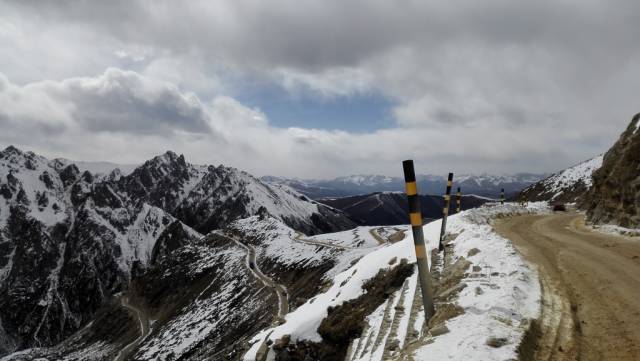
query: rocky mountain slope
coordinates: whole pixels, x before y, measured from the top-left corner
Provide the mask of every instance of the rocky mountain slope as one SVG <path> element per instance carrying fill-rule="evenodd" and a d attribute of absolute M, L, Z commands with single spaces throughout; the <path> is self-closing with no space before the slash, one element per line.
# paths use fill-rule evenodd
<path fill-rule="evenodd" d="M 126 360 L 240 360 L 251 345 L 250 338 L 261 330 L 282 323 L 279 297 L 275 285 L 283 288 L 287 311 L 295 309 L 321 291 L 334 276 L 348 268 L 356 260 L 381 245 L 368 229 L 358 229 L 307 238 L 272 215 L 262 214 L 231 222 L 223 231 L 211 232 L 208 236 L 177 245 L 170 242 L 177 237 L 162 236 L 158 243 L 165 242 L 165 252 L 159 252 L 149 266 L 133 273 L 127 297 L 130 303 L 143 317 L 127 311 L 115 301 L 104 306 L 98 313 L 94 322 L 89 323 L 62 343 L 53 347 L 28 349 L 11 355 L 11 360 L 111 360 L 137 337 L 137 324 L 149 320 L 150 333 L 131 348 Z M 274 284 L 263 282 L 256 274 L 266 275 Z M 251 250 L 255 257 L 249 260 L 247 250 Z"/>
<path fill-rule="evenodd" d="M 586 195 L 582 207 L 586 209 L 588 218 L 593 223 L 612 223 L 623 227 L 634 228 L 640 228 L 640 114 L 636 114 L 627 128 L 618 140 L 606 153 L 601 167 L 593 173 L 593 186 Z"/>
<path fill-rule="evenodd" d="M 376 226 L 377 225 L 394 225 L 405 224 L 409 223 L 407 210 L 408 206 L 406 194 L 402 192 L 377 192 L 379 193 L 337 198 L 323 198 L 318 201 L 341 210 L 362 225 Z M 420 201 L 423 218 L 428 221 L 441 218 L 444 205 L 444 198 L 441 196 L 429 195 L 420 195 Z M 463 210 L 477 207 L 489 201 L 487 198 L 470 195 L 464 195 L 461 204 Z M 454 194 L 450 207 L 450 214 L 454 214 L 456 209 L 455 196 Z"/>
<path fill-rule="evenodd" d="M 131 198 L 110 180 L 98 180 L 88 172 L 80 173 L 76 166 L 48 160 L 29 152 L 23 152 L 13 147 L 9 147 L 0 153 L 0 256 L 0 354 L 30 346 L 45 346 L 60 342 L 93 317 L 95 313 L 112 295 L 125 287 L 131 271 L 135 266 L 148 264 L 155 242 L 168 226 L 179 221 L 163 210 L 151 204 Z M 197 232 L 189 230 L 196 237 Z"/>
<path fill-rule="evenodd" d="M 378 175 L 353 175 L 327 180 L 307 180 L 267 176 L 261 178 L 265 181 L 271 183 L 284 184 L 304 194 L 313 199 L 342 197 L 367 194 L 379 192 L 398 192 L 404 190 L 404 180 L 400 177 L 393 177 Z M 480 196 L 496 198 L 500 196 L 500 191 L 503 187 L 508 196 L 519 192 L 524 188 L 538 181 L 546 176 L 526 173 L 511 175 L 498 176 L 486 175 L 456 175 L 454 181 L 461 186 L 466 194 L 475 194 Z M 446 176 L 424 175 L 417 175 L 418 188 L 422 194 L 441 194 L 446 186 Z"/>
<path fill-rule="evenodd" d="M 515 198 L 518 200 L 522 198 L 531 201 L 546 201 L 569 202 L 575 202 L 591 188 L 592 184 L 592 174 L 602 166 L 603 156 L 600 155 L 554 174 L 526 188 Z"/>
<path fill-rule="evenodd" d="M 339 211 L 309 200 L 304 196 L 283 186 L 270 186 L 245 173 L 232 168 L 194 165 L 187 163 L 183 157 L 169 152 L 148 161 L 126 176 L 116 169 L 108 174 L 95 175 L 87 171 L 81 173 L 76 165 L 64 160 L 51 160 L 11 146 L 0 152 L 0 355 L 19 349 L 57 344 L 94 318 L 97 312 L 113 302 L 113 295 L 127 288 L 129 282 L 150 269 L 165 255 L 201 238 L 200 233 L 223 227 L 236 220 L 258 214 L 269 214 L 295 229 L 309 234 L 351 228 L 356 225 Z"/>

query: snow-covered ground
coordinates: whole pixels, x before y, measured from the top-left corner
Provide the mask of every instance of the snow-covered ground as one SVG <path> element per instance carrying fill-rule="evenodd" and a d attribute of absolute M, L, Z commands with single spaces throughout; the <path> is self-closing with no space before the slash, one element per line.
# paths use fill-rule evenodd
<path fill-rule="evenodd" d="M 606 224 L 608 225 L 587 225 L 587 227 L 595 231 L 607 234 L 627 236 L 634 237 L 640 237 L 640 228 L 627 228 L 616 225 Z"/>
<path fill-rule="evenodd" d="M 273 260 L 284 266 L 315 267 L 330 261 L 335 264 L 324 276 L 327 280 L 331 280 L 339 273 L 350 267 L 353 261 L 371 252 L 372 247 L 380 246 L 368 231 L 370 227 L 359 227 L 353 230 L 307 237 L 292 229 L 276 218 L 270 217 L 261 220 L 258 215 L 233 222 L 228 228 L 234 230 L 239 231 L 250 238 L 263 240 L 257 248 L 259 258 Z"/>
<path fill-rule="evenodd" d="M 448 218 L 448 233 L 457 235 L 454 241 L 454 260 L 463 256 L 481 270 L 468 273 L 462 281 L 468 285 L 460 293 L 455 303 L 464 310 L 464 314 L 447 321 L 446 325 L 450 332 L 436 337 L 424 334 L 422 346 L 410 350 L 415 360 L 441 360 L 448 359 L 501 360 L 517 358 L 516 349 L 528 325 L 527 320 L 539 317 L 541 293 L 537 273 L 528 267 L 509 241 L 497 235 L 491 227 L 492 220 L 500 214 L 532 213 L 545 212 L 548 207 L 546 203 L 530 203 L 526 208 L 509 204 L 488 206 L 462 212 Z M 293 343 L 297 340 L 322 341 L 316 329 L 327 315 L 327 308 L 359 297 L 363 292 L 362 285 L 377 274 L 380 270 L 392 267 L 392 259 L 406 258 L 410 262 L 415 262 L 413 241 L 408 226 L 405 227 L 409 236 L 398 242 L 372 248 L 352 266 L 334 276 L 332 286 L 325 292 L 317 295 L 287 315 L 285 324 L 261 331 L 252 339 L 253 345 L 245 355 L 244 360 L 254 360 L 257 352 L 263 342 L 268 339 L 274 341 L 289 334 Z M 400 340 L 401 349 L 410 326 L 420 330 L 425 318 L 421 310 L 414 315 L 410 312 L 398 313 L 397 317 L 392 314 L 401 301 L 407 310 L 417 290 L 417 274 L 413 274 L 394 295 L 367 318 L 371 329 L 382 329 L 379 325 L 386 309 L 389 317 L 394 317 L 393 326 L 385 328 L 386 334 L 377 335 L 376 339 L 383 343 L 392 336 Z M 440 220 L 424 225 L 424 233 L 429 249 L 436 248 L 440 227 Z M 367 349 L 351 359 L 381 360 L 384 352 L 384 346 L 377 350 Z M 505 340 L 502 347 L 493 347 L 486 344 L 489 337 Z M 334 234 L 323 236 L 336 241 L 344 237 Z M 480 250 L 470 253 L 472 249 Z"/>

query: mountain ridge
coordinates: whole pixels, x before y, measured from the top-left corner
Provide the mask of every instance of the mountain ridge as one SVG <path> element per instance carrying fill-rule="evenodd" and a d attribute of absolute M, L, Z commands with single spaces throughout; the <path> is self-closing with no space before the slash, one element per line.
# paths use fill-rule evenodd
<path fill-rule="evenodd" d="M 404 191 L 404 180 L 400 177 L 393 177 L 381 175 L 349 175 L 326 180 L 291 178 L 272 176 L 264 176 L 260 178 L 269 183 L 284 184 L 313 199 L 318 199 L 330 197 L 336 197 L 355 196 L 387 191 L 391 192 L 398 191 Z M 518 173 L 511 175 L 454 175 L 454 187 L 460 186 L 464 193 L 494 198 L 498 198 L 502 188 L 509 195 L 516 194 L 526 187 L 546 177 L 547 174 Z M 442 194 L 446 187 L 447 177 L 443 176 L 423 174 L 417 176 L 418 188 L 422 194 Z"/>
<path fill-rule="evenodd" d="M 34 153 L 9 146 L 0 152 L 0 355 L 19 349 L 57 344 L 88 321 L 118 293 L 126 289 L 131 278 L 162 258 L 168 251 L 197 240 L 204 234 L 239 219 L 259 214 L 270 214 L 298 231 L 309 234 L 353 228 L 356 224 L 339 211 L 311 200 L 284 186 L 270 187 L 249 174 L 230 167 L 198 166 L 186 162 L 184 156 L 168 151 L 147 161 L 127 176 L 116 168 L 107 174 L 96 175 L 59 159 L 50 160 Z"/>

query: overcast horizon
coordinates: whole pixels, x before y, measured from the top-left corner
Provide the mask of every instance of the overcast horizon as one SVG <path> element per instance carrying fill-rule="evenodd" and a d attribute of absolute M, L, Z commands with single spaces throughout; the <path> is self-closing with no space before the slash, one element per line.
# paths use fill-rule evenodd
<path fill-rule="evenodd" d="M 342 1 L 196 1 L 178 6 L 168 1 L 50 2 L 0 1 L 0 147 L 11 145 L 53 158 L 135 164 L 171 149 L 193 163 L 231 166 L 259 175 L 325 179 L 352 174 L 377 174 L 401 177 L 401 160 L 413 158 L 421 174 L 479 174 L 552 173 L 606 152 L 638 111 L 636 90 L 640 81 L 640 49 L 637 45 L 640 28 L 634 23 L 640 14 L 640 2 L 558 1 L 527 2 L 493 1 L 422 2 Z"/>

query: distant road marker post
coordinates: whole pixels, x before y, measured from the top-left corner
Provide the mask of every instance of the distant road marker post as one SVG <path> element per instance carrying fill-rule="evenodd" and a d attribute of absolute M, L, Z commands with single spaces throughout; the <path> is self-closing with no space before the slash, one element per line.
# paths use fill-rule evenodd
<path fill-rule="evenodd" d="M 407 197 L 409 206 L 409 216 L 412 230 L 419 275 L 419 279 L 425 314 L 425 325 L 434 314 L 433 293 L 432 281 L 427 260 L 427 255 L 423 231 L 423 224 L 418 193 L 413 161 L 411 160 L 404 160 L 403 167 Z"/>
<path fill-rule="evenodd" d="M 462 212 L 461 211 L 461 188 L 459 187 L 457 188 L 456 199 L 456 213 Z"/>
<path fill-rule="evenodd" d="M 501 188 L 500 198 L 500 202 L 502 206 L 503 205 L 505 200 L 504 189 L 505 188 Z"/>
<path fill-rule="evenodd" d="M 447 217 L 449 212 L 450 205 L 451 199 L 451 192 L 453 177 L 453 173 L 449 173 L 448 176 L 446 191 L 444 198 L 444 205 L 442 215 L 443 215 L 442 219 L 440 236 L 439 241 L 439 251 L 443 251 L 444 247 L 443 243 L 446 230 Z"/>

